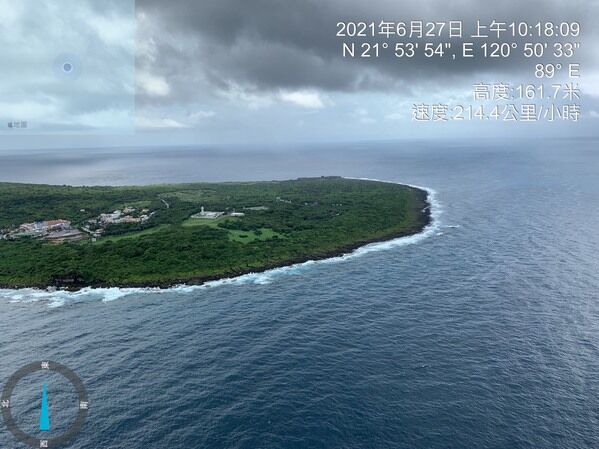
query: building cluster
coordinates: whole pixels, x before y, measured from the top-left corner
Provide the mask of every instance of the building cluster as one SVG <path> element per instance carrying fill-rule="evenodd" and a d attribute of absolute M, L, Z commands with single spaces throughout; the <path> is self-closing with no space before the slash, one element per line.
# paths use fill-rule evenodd
<path fill-rule="evenodd" d="M 51 242 L 60 243 L 66 241 L 74 241 L 81 240 L 86 237 L 80 230 L 73 228 L 70 221 L 59 219 L 60 220 L 39 221 L 21 224 L 18 228 L 0 231 L 0 239 L 5 239 L 10 240 L 22 238 L 35 238 L 47 240 Z"/>
<path fill-rule="evenodd" d="M 292 201 L 287 199 L 285 199 L 281 197 L 276 197 L 276 201 L 288 204 L 292 204 Z"/>
<path fill-rule="evenodd" d="M 156 212 L 150 212 L 149 209 L 142 209 L 139 214 L 135 208 L 127 207 L 121 210 L 115 210 L 113 213 L 101 214 L 97 219 L 89 221 L 105 225 L 127 223 L 144 223 L 150 219 Z"/>
<path fill-rule="evenodd" d="M 124 223 L 146 223 L 155 213 L 148 209 L 144 209 L 138 212 L 135 208 L 127 207 L 121 210 L 116 210 L 111 213 L 102 214 L 96 218 L 87 221 L 80 229 L 73 227 L 70 221 L 59 219 L 60 220 L 39 221 L 23 224 L 15 228 L 0 230 L 0 240 L 14 240 L 22 238 L 29 238 L 42 239 L 54 243 L 59 243 L 82 240 L 89 236 L 94 241 L 101 236 L 109 225 Z"/>
<path fill-rule="evenodd" d="M 92 236 L 92 239 L 96 239 L 100 237 L 108 226 L 115 224 L 144 224 L 154 216 L 156 212 L 152 212 L 148 209 L 143 209 L 140 211 L 131 207 L 126 207 L 121 210 L 116 210 L 110 213 L 105 213 L 101 214 L 96 218 L 87 221 L 87 225 L 81 228 L 86 232 Z"/>
<path fill-rule="evenodd" d="M 206 211 L 202 205 L 200 212 L 195 214 L 190 217 L 193 219 L 204 219 L 213 220 L 218 218 L 227 214 L 228 216 L 235 217 L 242 217 L 246 215 L 244 213 L 238 212 L 233 211 L 228 213 L 221 211 Z"/>
<path fill-rule="evenodd" d="M 191 216 L 191 218 L 198 219 L 215 219 L 220 217 L 224 215 L 225 213 L 226 212 L 216 211 L 206 211 L 203 205 L 200 212 Z"/>

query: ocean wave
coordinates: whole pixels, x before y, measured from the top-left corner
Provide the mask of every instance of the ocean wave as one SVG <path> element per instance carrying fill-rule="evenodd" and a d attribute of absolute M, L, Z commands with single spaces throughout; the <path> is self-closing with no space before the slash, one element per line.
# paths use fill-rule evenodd
<path fill-rule="evenodd" d="M 60 290 L 23 289 L 15 290 L 0 289 L 0 300 L 6 300 L 12 303 L 29 303 L 44 302 L 51 308 L 61 307 L 71 302 L 93 301 L 112 302 L 132 295 L 153 293 L 158 294 L 170 292 L 185 294 L 225 286 L 235 286 L 251 284 L 260 285 L 268 285 L 282 277 L 293 275 L 299 275 L 311 269 L 315 266 L 343 262 L 355 259 L 374 252 L 386 251 L 397 248 L 418 243 L 432 236 L 440 235 L 442 207 L 437 197 L 437 192 L 433 189 L 409 184 L 366 178 L 346 178 L 353 179 L 382 182 L 406 185 L 426 191 L 428 195 L 428 202 L 430 207 L 431 221 L 420 233 L 365 245 L 345 254 L 321 260 L 311 260 L 304 262 L 272 269 L 263 272 L 251 273 L 229 278 L 224 278 L 212 281 L 199 285 L 179 285 L 164 289 L 158 288 L 95 288 L 87 287 L 75 292 Z"/>
<path fill-rule="evenodd" d="M 147 288 L 95 288 L 87 287 L 75 292 L 51 289 L 45 290 L 29 288 L 16 290 L 0 289 L 0 300 L 5 300 L 11 303 L 33 303 L 44 302 L 51 308 L 57 308 L 63 306 L 68 302 L 76 302 L 92 300 L 97 300 L 105 302 L 110 302 L 137 293 L 155 291 L 159 289 Z"/>

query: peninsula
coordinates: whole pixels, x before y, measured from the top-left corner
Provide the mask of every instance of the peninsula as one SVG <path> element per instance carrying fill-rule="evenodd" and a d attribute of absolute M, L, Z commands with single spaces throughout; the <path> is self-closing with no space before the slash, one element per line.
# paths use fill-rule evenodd
<path fill-rule="evenodd" d="M 427 191 L 397 184 L 337 177 L 320 177 L 285 181 L 183 184 L 127 187 L 79 187 L 0 183 L 0 288 L 55 287 L 75 290 L 85 287 L 167 287 L 179 284 L 194 284 L 342 254 L 366 244 L 421 232 L 431 219 Z"/>

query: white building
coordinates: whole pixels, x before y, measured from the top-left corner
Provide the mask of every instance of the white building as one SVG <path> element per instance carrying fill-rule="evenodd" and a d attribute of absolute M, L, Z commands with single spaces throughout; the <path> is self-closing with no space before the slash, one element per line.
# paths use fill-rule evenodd
<path fill-rule="evenodd" d="M 203 205 L 200 212 L 191 216 L 191 218 L 200 219 L 215 219 L 225 214 L 223 213 L 225 212 L 210 211 L 206 211 Z"/>

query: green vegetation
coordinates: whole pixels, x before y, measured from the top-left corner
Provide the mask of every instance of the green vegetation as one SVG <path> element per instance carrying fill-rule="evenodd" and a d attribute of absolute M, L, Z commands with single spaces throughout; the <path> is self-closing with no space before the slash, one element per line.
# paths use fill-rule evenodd
<path fill-rule="evenodd" d="M 230 222 L 234 223 L 239 221 L 239 219 L 235 217 L 225 216 L 220 217 L 212 220 L 192 218 L 186 220 L 181 224 L 185 227 L 204 226 L 209 226 L 214 228 L 216 227 L 220 227 L 224 225 L 226 226 L 226 223 Z"/>
<path fill-rule="evenodd" d="M 66 219 L 77 228 L 101 214 L 126 207 L 144 207 L 156 212 L 146 224 L 116 225 L 107 228 L 106 236 L 93 243 L 89 240 L 55 245 L 34 239 L 0 240 L 0 285 L 7 287 L 50 286 L 77 288 L 84 286 L 165 286 L 183 282 L 198 282 L 341 253 L 366 243 L 419 232 L 429 221 L 425 192 L 411 187 L 378 182 L 328 177 L 284 181 L 241 183 L 207 183 L 134 187 L 75 187 L 0 183 L 0 229 L 14 229 L 23 223 L 41 220 Z M 223 216 L 214 220 L 189 218 L 203 207 L 208 211 L 243 212 L 243 217 Z"/>
<path fill-rule="evenodd" d="M 136 239 L 143 236 L 154 234 L 160 232 L 165 231 L 171 227 L 171 225 L 165 225 L 159 225 L 154 227 L 150 227 L 144 230 L 135 232 L 131 232 L 118 235 L 111 235 L 107 237 L 101 239 L 93 243 L 97 245 L 100 244 L 104 244 L 108 242 L 117 242 L 126 239 Z"/>
<path fill-rule="evenodd" d="M 183 227 L 206 226 L 214 228 L 220 228 L 227 229 L 229 240 L 244 243 L 249 243 L 257 240 L 264 241 L 269 240 L 275 237 L 279 238 L 283 238 L 284 236 L 270 228 L 263 228 L 243 230 L 237 228 L 243 227 L 239 218 L 227 216 L 223 216 L 213 220 L 189 218 L 182 223 Z"/>
<path fill-rule="evenodd" d="M 276 232 L 272 229 L 268 228 L 261 228 L 254 230 L 250 231 L 232 230 L 228 230 L 228 236 L 230 240 L 243 243 L 248 243 L 256 241 L 266 241 L 275 238 L 284 238 L 284 236 Z"/>

